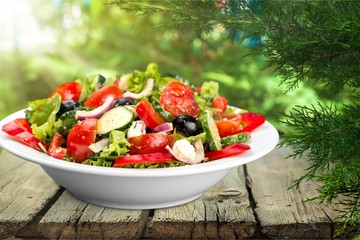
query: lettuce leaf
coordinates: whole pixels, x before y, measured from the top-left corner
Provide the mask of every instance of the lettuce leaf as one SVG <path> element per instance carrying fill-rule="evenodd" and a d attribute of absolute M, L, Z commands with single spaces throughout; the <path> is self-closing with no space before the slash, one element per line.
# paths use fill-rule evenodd
<path fill-rule="evenodd" d="M 79 101 L 82 102 L 86 100 L 91 94 L 100 88 L 105 85 L 109 85 L 105 82 L 110 80 L 105 78 L 105 77 L 100 74 L 96 74 L 83 79 L 78 79 L 75 81 L 82 85 L 82 90 L 81 92 Z"/>
<path fill-rule="evenodd" d="M 102 152 L 100 154 L 99 158 L 102 158 L 113 159 L 123 155 L 127 155 L 128 151 L 127 147 L 131 145 L 130 144 L 126 138 L 125 132 L 116 130 L 112 130 L 109 135 L 109 142 L 108 146 L 104 148 Z"/>
<path fill-rule="evenodd" d="M 212 99 L 218 96 L 219 96 L 219 84 L 216 82 L 213 81 L 203 82 L 201 89 L 200 96 L 205 99 L 212 98 Z"/>
<path fill-rule="evenodd" d="M 30 124 L 34 135 L 35 136 L 46 143 L 49 143 L 53 135 L 58 129 L 62 125 L 60 120 L 56 120 L 56 114 L 59 110 L 61 103 L 61 96 L 57 94 L 50 98 L 36 100 L 29 102 L 29 109 L 26 110 L 26 117 Z"/>
<path fill-rule="evenodd" d="M 113 161 L 111 161 L 104 159 L 99 158 L 99 159 L 94 160 L 90 159 L 88 159 L 82 162 L 82 164 L 89 165 L 97 166 L 108 167 L 112 167 Z"/>
<path fill-rule="evenodd" d="M 149 63 L 145 71 L 143 72 L 137 70 L 133 71 L 127 81 L 129 87 L 128 91 L 135 93 L 140 93 L 144 88 L 147 82 L 147 79 L 152 78 L 154 79 L 154 88 L 158 88 L 161 77 L 161 74 L 160 74 L 158 69 L 158 65 L 154 63 Z"/>

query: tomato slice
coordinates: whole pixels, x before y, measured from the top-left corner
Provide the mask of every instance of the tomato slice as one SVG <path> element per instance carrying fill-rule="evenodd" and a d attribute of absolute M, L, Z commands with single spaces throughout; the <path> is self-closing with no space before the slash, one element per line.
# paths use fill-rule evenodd
<path fill-rule="evenodd" d="M 232 135 L 236 134 L 239 130 L 241 125 L 241 115 L 239 114 L 233 114 L 229 115 L 224 115 L 221 120 L 216 120 L 215 122 L 219 132 L 219 134 L 221 138 Z"/>
<path fill-rule="evenodd" d="M 160 102 L 163 106 L 166 111 L 170 112 L 173 117 L 177 117 L 181 115 L 188 115 L 192 116 L 196 118 L 199 117 L 200 109 L 197 103 L 196 104 L 194 93 L 190 87 L 183 83 L 176 81 L 171 82 L 164 88 L 160 97 Z"/>
<path fill-rule="evenodd" d="M 227 108 L 228 103 L 228 99 L 222 96 L 218 96 L 214 98 L 212 108 L 214 108 L 218 110 L 219 111 L 218 114 L 220 116 L 222 116 L 225 112 Z"/>
<path fill-rule="evenodd" d="M 208 152 L 205 153 L 205 157 L 209 159 L 210 160 L 214 160 L 222 158 L 224 158 L 237 155 L 244 152 L 245 151 L 251 149 L 249 145 L 242 144 L 238 143 L 234 143 L 234 144 L 229 145 L 224 148 L 223 149 L 214 151 Z"/>
<path fill-rule="evenodd" d="M 64 138 L 61 134 L 56 132 L 52 138 L 48 149 L 48 153 L 53 157 L 59 159 L 63 159 L 67 154 L 67 149 L 62 147 L 61 146 Z"/>
<path fill-rule="evenodd" d="M 80 84 L 76 82 L 67 82 L 69 83 L 65 83 L 56 88 L 49 97 L 53 97 L 55 94 L 59 94 L 61 96 L 61 100 L 63 101 L 68 100 L 72 100 L 77 101 L 79 100 L 82 88 Z"/>
<path fill-rule="evenodd" d="M 219 132 L 220 137 L 224 137 L 244 132 L 251 132 L 258 127 L 262 125 L 265 121 L 265 117 L 259 114 L 250 112 L 244 112 L 246 113 L 236 114 L 226 115 L 222 116 L 222 119 L 218 120 L 215 121 L 216 124 Z"/>
<path fill-rule="evenodd" d="M 156 152 L 158 153 L 139 154 L 135 155 L 121 156 L 114 161 L 113 167 L 120 167 L 128 165 L 139 164 L 153 163 L 157 163 L 168 162 L 176 160 L 170 153 L 166 152 Z"/>
<path fill-rule="evenodd" d="M 95 108 L 100 106 L 103 105 L 103 104 L 109 96 L 111 96 L 115 99 L 114 100 L 121 98 L 123 95 L 121 90 L 119 87 L 112 85 L 108 85 L 110 86 L 105 86 L 99 89 L 90 95 L 86 101 L 84 105 L 88 107 L 90 107 Z"/>
<path fill-rule="evenodd" d="M 165 148 L 168 144 L 171 148 L 172 147 L 174 143 L 174 137 L 175 136 L 160 132 L 159 133 L 155 133 L 143 134 L 139 136 L 129 138 L 128 140 L 131 145 L 129 148 L 129 153 L 132 154 L 143 154 L 147 153 L 164 152 L 167 150 Z"/>
<path fill-rule="evenodd" d="M 75 162 L 80 163 L 88 158 L 92 152 L 89 147 L 93 143 L 94 143 L 96 139 L 97 119 L 89 118 L 74 125 L 74 127 L 70 129 L 67 139 L 67 148 L 69 152 L 70 156 L 72 156 L 75 160 Z"/>
<path fill-rule="evenodd" d="M 137 105 L 135 110 L 137 114 L 145 124 L 145 125 L 151 129 L 153 129 L 161 124 L 166 122 L 165 120 L 161 118 L 159 114 L 155 111 L 150 102 L 145 98 L 143 98 Z"/>

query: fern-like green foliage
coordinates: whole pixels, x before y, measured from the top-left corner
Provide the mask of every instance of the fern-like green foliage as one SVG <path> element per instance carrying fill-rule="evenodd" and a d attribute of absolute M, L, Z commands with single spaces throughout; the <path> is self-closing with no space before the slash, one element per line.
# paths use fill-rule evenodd
<path fill-rule="evenodd" d="M 263 43 L 254 49 L 254 54 L 267 56 L 268 67 L 274 68 L 282 78 L 281 84 L 287 86 L 288 91 L 294 90 L 303 82 L 307 82 L 317 88 L 325 88 L 337 94 L 347 94 L 348 103 L 341 106 L 325 106 L 320 104 L 316 106 L 298 106 L 285 116 L 284 124 L 290 127 L 290 131 L 284 134 L 280 146 L 292 146 L 294 150 L 293 158 L 306 154 L 310 162 L 310 166 L 307 170 L 306 174 L 295 182 L 295 186 L 299 184 L 304 180 L 313 179 L 322 183 L 316 198 L 327 203 L 337 201 L 343 206 L 339 212 L 339 218 L 344 224 L 337 234 L 343 234 L 349 231 L 360 232 L 360 139 L 360 78 L 360 1 L 339 1 L 335 0 L 321 1 L 272 1 L 250 0 L 185 0 L 137 1 L 118 0 L 110 2 L 124 9 L 136 11 L 143 14 L 155 12 L 161 12 L 169 16 L 163 25 L 174 28 L 183 28 L 201 33 L 211 32 L 216 27 L 221 26 L 229 32 L 229 37 L 241 41 L 250 37 L 261 38 Z"/>

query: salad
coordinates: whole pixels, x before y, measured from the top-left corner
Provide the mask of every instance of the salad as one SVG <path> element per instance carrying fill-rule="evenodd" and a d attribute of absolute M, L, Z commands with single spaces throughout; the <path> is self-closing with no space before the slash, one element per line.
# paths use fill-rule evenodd
<path fill-rule="evenodd" d="M 76 163 L 108 167 L 149 168 L 174 167 L 206 162 L 240 154 L 251 148 L 246 143 L 251 137 L 250 133 L 265 122 L 265 118 L 260 114 L 244 111 L 228 106 L 228 100 L 223 96 L 219 95 L 219 84 L 213 81 L 204 82 L 200 87 L 196 87 L 178 75 L 160 73 L 157 64 L 151 62 L 144 71 L 135 70 L 131 73 L 118 75 L 115 79 L 107 78 L 101 75 L 96 75 L 66 83 L 59 86 L 47 98 L 31 101 L 25 111 L 25 117 L 16 119 L 6 124 L 1 128 L 4 132 L 26 145 L 50 155 L 55 158 Z"/>

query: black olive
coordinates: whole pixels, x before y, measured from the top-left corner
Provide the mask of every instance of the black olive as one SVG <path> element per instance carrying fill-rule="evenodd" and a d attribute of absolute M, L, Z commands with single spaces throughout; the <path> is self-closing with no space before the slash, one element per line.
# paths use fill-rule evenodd
<path fill-rule="evenodd" d="M 187 137 L 192 136 L 194 136 L 200 134 L 202 131 L 201 125 L 199 123 L 194 117 L 187 115 L 180 115 L 173 121 L 173 125 L 177 132 Z"/>
<path fill-rule="evenodd" d="M 114 104 L 114 107 L 121 106 L 130 105 L 134 104 L 129 100 L 124 98 L 120 98 L 116 100 Z"/>
<path fill-rule="evenodd" d="M 66 112 L 73 110 L 75 110 L 81 107 L 81 104 L 79 102 L 72 100 L 64 100 L 66 101 L 62 101 L 60 106 L 59 110 L 56 115 L 59 117 Z"/>

